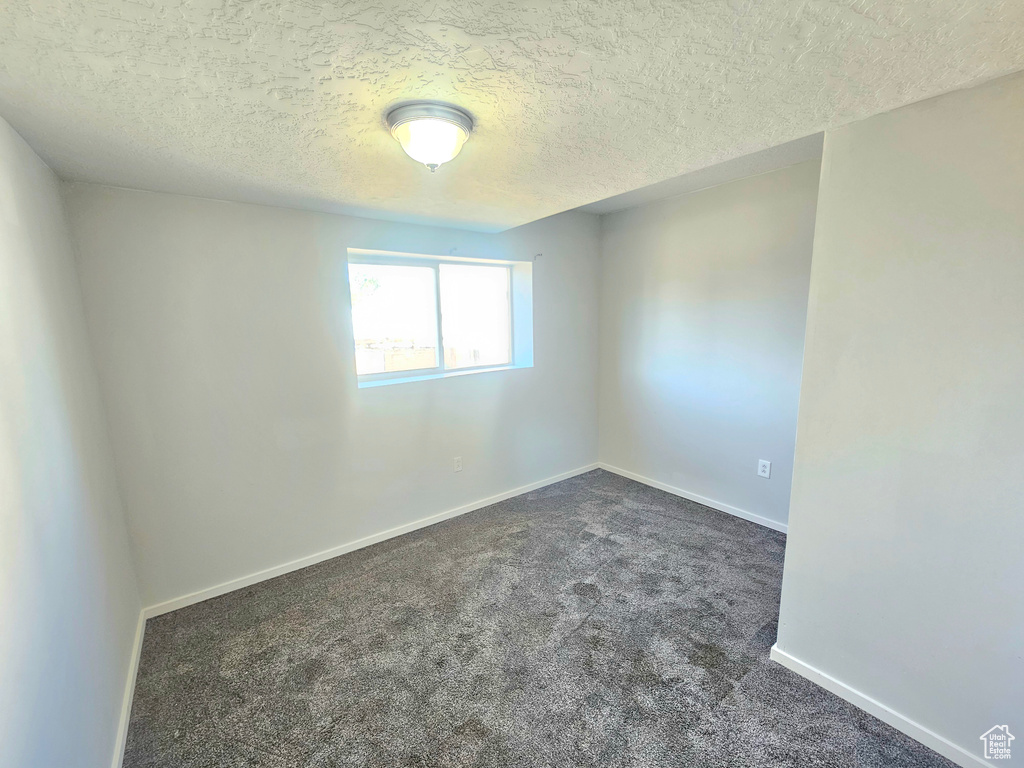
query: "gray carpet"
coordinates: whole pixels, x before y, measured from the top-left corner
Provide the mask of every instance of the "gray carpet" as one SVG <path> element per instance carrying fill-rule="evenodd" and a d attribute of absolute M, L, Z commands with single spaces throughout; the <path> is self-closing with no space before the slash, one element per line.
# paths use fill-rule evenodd
<path fill-rule="evenodd" d="M 124 766 L 239 766 L 510 767 L 743 766 L 953 766 L 935 753 L 767 659 L 776 630 L 785 536 L 599 470 L 413 533 L 148 621 L 130 724 Z"/>

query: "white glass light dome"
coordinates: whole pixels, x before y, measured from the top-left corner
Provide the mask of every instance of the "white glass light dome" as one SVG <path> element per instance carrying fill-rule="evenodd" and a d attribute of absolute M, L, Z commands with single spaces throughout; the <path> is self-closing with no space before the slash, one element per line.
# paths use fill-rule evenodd
<path fill-rule="evenodd" d="M 459 154 L 473 127 L 472 118 L 462 110 L 448 105 L 422 102 L 397 107 L 387 115 L 387 124 L 393 137 L 398 140 L 408 156 L 425 165 L 433 172 L 442 164 L 451 160 Z"/>

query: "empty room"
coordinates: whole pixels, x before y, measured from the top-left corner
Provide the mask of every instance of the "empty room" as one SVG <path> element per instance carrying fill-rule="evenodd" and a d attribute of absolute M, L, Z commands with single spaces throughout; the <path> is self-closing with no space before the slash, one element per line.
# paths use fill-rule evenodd
<path fill-rule="evenodd" d="M 542 2 L 271 0 L 6 0 L 0 3 L 0 768 L 978 768 L 1024 762 L 1024 3 L 1013 0 L 546 0 Z"/>

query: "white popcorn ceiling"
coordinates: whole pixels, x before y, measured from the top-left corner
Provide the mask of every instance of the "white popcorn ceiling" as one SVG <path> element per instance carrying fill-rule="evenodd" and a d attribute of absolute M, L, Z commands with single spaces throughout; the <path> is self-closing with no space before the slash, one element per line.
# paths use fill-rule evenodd
<path fill-rule="evenodd" d="M 264 0 L 0 0 L 0 111 L 64 178 L 211 197 L 492 229 L 517 225 L 808 135 L 916 100 L 1024 68 L 1024 0 L 576 0 L 563 2 Z M 383 115 L 394 103 L 421 98 L 449 101 L 471 111 L 479 125 L 459 158 L 433 174 L 406 157 L 383 126 Z"/>

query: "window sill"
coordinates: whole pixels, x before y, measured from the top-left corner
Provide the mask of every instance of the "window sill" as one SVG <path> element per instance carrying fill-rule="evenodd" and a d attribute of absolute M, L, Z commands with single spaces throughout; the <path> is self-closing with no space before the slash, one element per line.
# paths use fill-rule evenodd
<path fill-rule="evenodd" d="M 512 364 L 492 367 L 447 371 L 440 373 L 434 373 L 377 379 L 360 380 L 357 385 L 359 389 L 373 388 L 407 383 L 459 377 L 493 372 L 532 368 L 532 365 L 518 365 Z"/>

